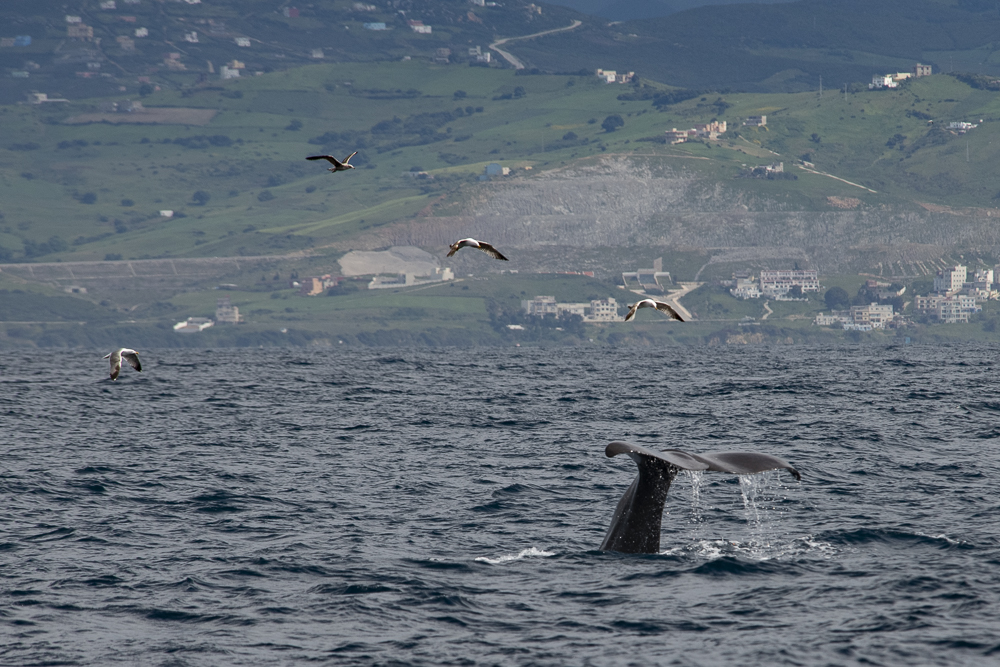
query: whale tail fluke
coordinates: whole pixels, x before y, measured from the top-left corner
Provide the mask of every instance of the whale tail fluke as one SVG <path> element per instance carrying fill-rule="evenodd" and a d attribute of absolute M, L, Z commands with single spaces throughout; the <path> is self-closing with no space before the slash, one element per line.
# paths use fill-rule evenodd
<path fill-rule="evenodd" d="M 741 474 L 750 474 L 779 469 L 788 470 L 797 480 L 801 479 L 801 474 L 783 459 L 765 454 L 745 452 L 725 452 L 697 455 L 674 449 L 658 452 L 641 446 L 615 440 L 606 447 L 605 454 L 610 457 L 625 453 L 637 463 L 639 473 L 619 502 L 601 549 L 626 553 L 658 553 L 659 549 L 662 514 L 669 487 L 679 470 L 713 471 Z"/>

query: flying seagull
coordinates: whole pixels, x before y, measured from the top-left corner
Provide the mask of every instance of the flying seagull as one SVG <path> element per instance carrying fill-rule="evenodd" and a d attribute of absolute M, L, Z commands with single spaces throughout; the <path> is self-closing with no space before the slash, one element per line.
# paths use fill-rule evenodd
<path fill-rule="evenodd" d="M 685 321 L 672 306 L 666 303 L 649 298 L 639 301 L 631 306 L 629 311 L 625 317 L 625 321 L 631 320 L 635 315 L 639 308 L 654 308 L 669 315 L 673 319 L 683 322 Z"/>
<path fill-rule="evenodd" d="M 331 172 L 343 171 L 356 168 L 348 163 L 356 155 L 358 151 L 356 151 L 341 161 L 330 155 L 322 155 L 310 156 L 305 159 L 310 160 L 318 160 L 323 159 L 328 161 L 335 166 L 327 170 Z"/>
<path fill-rule="evenodd" d="M 123 357 L 136 371 L 141 372 L 141 366 L 137 351 L 126 348 L 122 348 L 103 357 L 105 359 L 110 358 L 111 367 L 110 372 L 110 377 L 113 381 L 116 380 L 120 373 Z"/>
<path fill-rule="evenodd" d="M 460 249 L 464 247 L 470 247 L 478 249 L 484 252 L 495 259 L 506 261 L 509 260 L 491 245 L 487 243 L 478 241 L 472 238 L 466 238 L 460 240 L 449 246 L 450 250 L 446 257 L 451 257 Z"/>

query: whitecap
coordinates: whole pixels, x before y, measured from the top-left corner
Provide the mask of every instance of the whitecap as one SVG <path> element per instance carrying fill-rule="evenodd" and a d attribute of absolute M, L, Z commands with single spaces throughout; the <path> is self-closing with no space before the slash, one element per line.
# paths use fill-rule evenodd
<path fill-rule="evenodd" d="M 478 557 L 474 560 L 478 562 L 483 562 L 494 565 L 519 560 L 523 558 L 540 556 L 543 557 L 550 557 L 555 555 L 555 553 L 546 551 L 532 547 L 524 550 L 515 555 L 510 554 L 499 556 L 498 558 Z"/>

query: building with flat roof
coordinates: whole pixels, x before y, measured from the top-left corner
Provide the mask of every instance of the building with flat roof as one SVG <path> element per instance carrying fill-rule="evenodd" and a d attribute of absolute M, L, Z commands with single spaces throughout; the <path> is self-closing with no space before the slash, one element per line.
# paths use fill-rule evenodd
<path fill-rule="evenodd" d="M 957 265 L 956 266 L 938 271 L 934 279 L 934 284 L 933 289 L 940 294 L 953 294 L 961 290 L 967 279 L 967 266 Z"/>
<path fill-rule="evenodd" d="M 864 306 L 851 306 L 850 313 L 852 322 L 856 325 L 870 325 L 872 328 L 881 329 L 894 318 L 893 305 L 881 305 L 874 302 Z"/>
<path fill-rule="evenodd" d="M 760 289 L 765 296 L 774 297 L 785 295 L 792 287 L 797 286 L 804 292 L 817 292 L 820 288 L 817 270 L 784 269 L 778 270 L 765 269 L 760 272 Z"/>
<path fill-rule="evenodd" d="M 217 299 L 217 307 L 215 313 L 216 322 L 223 324 L 238 324 L 241 320 L 238 307 L 232 305 L 229 296 Z"/>

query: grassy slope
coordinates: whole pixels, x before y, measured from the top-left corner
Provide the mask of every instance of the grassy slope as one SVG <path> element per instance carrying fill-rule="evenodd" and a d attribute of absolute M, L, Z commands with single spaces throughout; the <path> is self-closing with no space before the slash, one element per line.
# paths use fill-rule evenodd
<path fill-rule="evenodd" d="M 0 192 L 4 217 L 0 222 L 0 246 L 22 255 L 25 239 L 40 245 L 55 235 L 75 245 L 44 259 L 102 259 L 107 252 L 130 257 L 278 253 L 347 238 L 364 229 L 416 213 L 441 193 L 460 200 L 486 162 L 545 168 L 606 151 L 652 155 L 796 208 L 825 210 L 827 196 L 856 196 L 870 204 L 894 204 L 913 199 L 957 206 L 994 205 L 1000 110 L 1000 94 L 974 89 L 946 75 L 914 81 L 901 91 L 841 94 L 725 95 L 721 114 L 717 95 L 695 98 L 658 113 L 647 101 L 617 101 L 627 87 L 599 85 L 591 77 L 515 76 L 509 71 L 410 62 L 400 63 L 317 65 L 230 83 L 223 89 L 157 93 L 146 100 L 147 106 L 188 106 L 220 110 L 207 127 L 90 124 L 75 127 L 54 122 L 85 108 L 0 107 Z M 458 117 L 434 129 L 442 141 L 378 152 L 397 139 L 368 132 L 377 122 L 478 106 L 484 111 Z M 734 128 L 719 145 L 689 144 L 672 147 L 634 141 L 715 117 L 729 120 Z M 304 156 L 325 148 L 344 155 L 352 149 L 350 136 L 368 142 L 360 157 L 367 167 L 333 176 Z M 733 181 L 742 164 L 760 164 L 782 159 L 799 181 Z M 880 191 L 878 195 L 793 168 L 795 158 L 806 154 L 822 170 Z M 965 137 L 930 130 L 933 126 L 906 111 L 930 115 L 939 125 L 951 120 L 985 121 Z M 191 148 L 164 141 L 214 135 L 229 137 L 232 145 Z M 420 89 L 413 99 L 374 99 L 373 90 Z M 767 129 L 738 127 L 739 118 L 760 112 L 769 116 Z M 622 114 L 626 126 L 609 135 L 599 125 L 611 113 Z M 310 145 L 307 140 L 332 130 L 348 137 L 326 146 Z M 415 166 L 433 173 L 435 180 L 415 180 L 401 175 Z M 157 217 L 158 209 L 177 209 L 188 217 L 170 220 Z M 211 196 L 206 206 L 195 205 L 191 196 L 200 189 Z M 495 100 L 519 87 L 527 92 L 521 99 Z M 34 150 L 9 150 L 27 138 L 40 146 Z M 896 134 L 907 138 L 890 149 L 885 143 Z M 97 197 L 92 205 L 76 200 L 89 192 Z M 63 142 L 86 142 L 86 146 L 57 147 Z M 287 129 L 294 119 L 303 124 L 297 131 Z M 455 101 L 458 89 L 468 96 Z M 577 140 L 561 139 L 571 131 Z M 260 200 L 266 190 L 274 199 Z"/>

